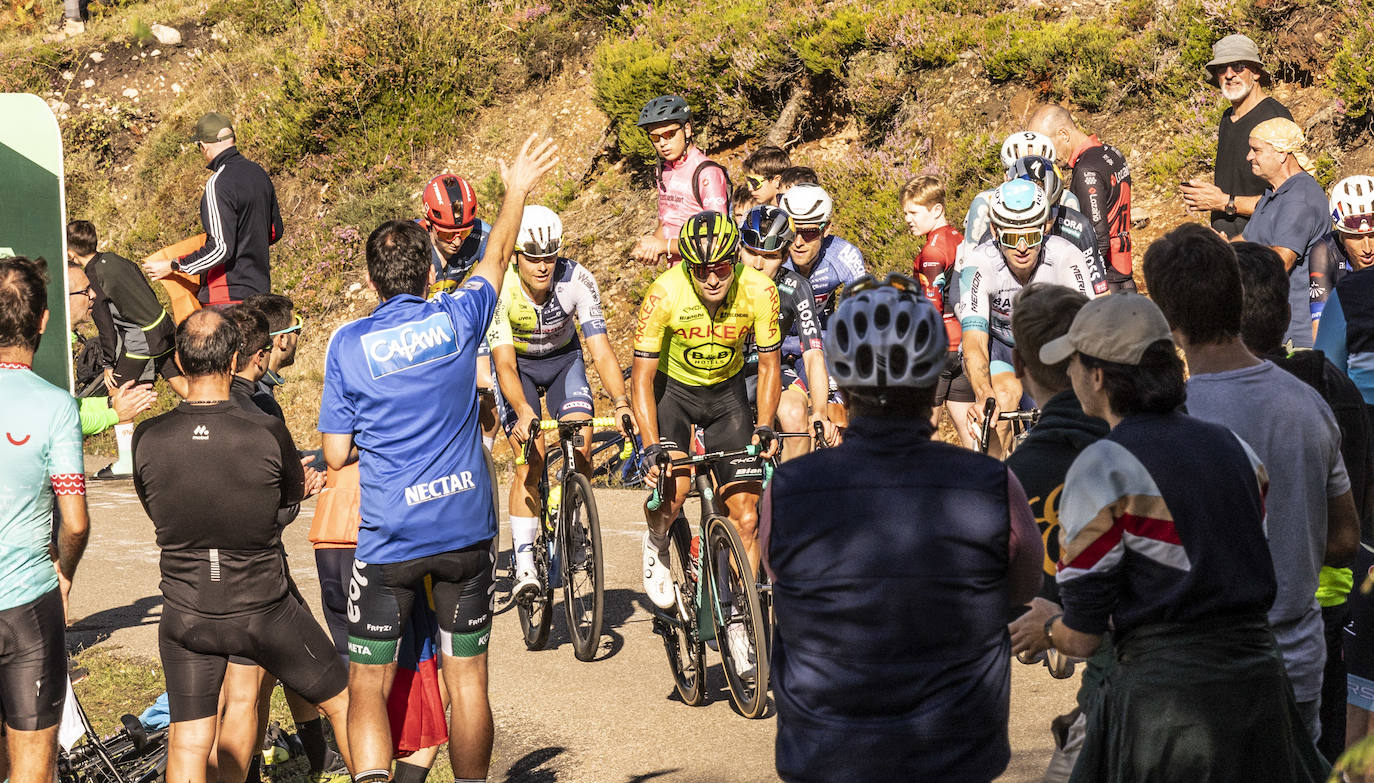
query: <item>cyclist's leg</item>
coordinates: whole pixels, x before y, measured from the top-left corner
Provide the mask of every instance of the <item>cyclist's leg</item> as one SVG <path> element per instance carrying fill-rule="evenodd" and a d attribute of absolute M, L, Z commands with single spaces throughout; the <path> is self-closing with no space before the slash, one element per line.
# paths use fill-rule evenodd
<path fill-rule="evenodd" d="M 403 629 L 423 580 L 422 560 L 390 565 L 367 564 L 355 559 L 349 587 L 349 651 L 347 728 L 355 781 L 389 776 L 393 751 L 386 701 L 396 672 L 396 655 Z"/>
<path fill-rule="evenodd" d="M 994 339 L 989 341 L 990 355 L 990 378 L 999 412 L 1014 412 L 1020 410 L 1024 392 L 1020 381 L 1016 378 L 1012 362 L 1010 347 Z M 989 448 L 989 455 L 1001 459 L 1010 452 L 1012 438 L 1011 422 L 998 422 L 994 426 L 995 438 Z"/>
<path fill-rule="evenodd" d="M 962 362 L 956 356 L 942 375 L 937 394 L 937 404 L 943 403 L 962 444 L 965 448 L 972 450 L 977 449 L 977 443 L 967 426 L 969 411 L 977 402 L 976 397 L 968 377 L 963 371 Z"/>
<path fill-rule="evenodd" d="M 515 464 L 508 499 L 508 522 L 512 540 L 513 559 L 518 580 L 526 585 L 525 592 L 538 589 L 533 550 L 538 531 L 539 519 L 538 481 L 543 472 L 544 452 L 541 434 L 529 461 L 525 465 Z M 498 390 L 496 394 L 498 416 L 513 454 L 521 454 L 524 447 L 513 435 L 519 416 L 513 407 Z M 526 400 L 539 411 L 539 387 L 529 371 L 538 369 L 537 360 L 521 360 L 517 358 L 517 371 Z M 515 591 L 520 593 L 520 585 L 516 584 Z"/>
<path fill-rule="evenodd" d="M 592 396 L 586 373 L 584 358 L 579 344 L 574 340 L 575 349 L 568 353 L 556 378 L 552 379 L 547 388 L 546 403 L 549 411 L 560 421 L 591 420 L 594 408 Z M 582 430 L 582 447 L 576 451 L 576 470 L 591 480 L 590 456 L 593 443 L 593 431 L 590 426 Z"/>
<path fill-rule="evenodd" d="M 796 384 L 784 387 L 780 397 L 776 415 L 780 429 L 787 432 L 806 432 L 809 424 L 809 401 L 805 392 Z M 786 438 L 781 445 L 781 460 L 785 461 L 809 452 L 812 445 L 809 438 Z"/>
<path fill-rule="evenodd" d="M 739 533 L 752 567 L 757 568 L 758 559 L 757 536 L 757 501 L 764 472 L 762 461 L 757 458 L 736 458 L 725 462 L 718 462 L 712 469 L 729 517 Z M 710 451 L 740 449 L 751 443 L 754 424 L 747 403 L 742 376 L 737 376 L 713 388 L 714 392 L 710 401 L 710 419 L 705 428 L 706 448 Z M 740 494 L 752 489 L 753 501 L 749 502 L 740 499 Z"/>
<path fill-rule="evenodd" d="M 348 657 L 347 637 L 348 633 L 347 606 L 348 584 L 355 551 L 354 547 L 318 548 L 314 550 L 321 593 L 321 606 L 336 651 L 345 664 Z"/>
<path fill-rule="evenodd" d="M 450 700 L 450 728 L 449 751 L 454 778 L 486 780 L 493 744 L 494 727 L 488 695 L 487 650 L 490 638 L 492 610 L 491 586 L 495 574 L 495 540 L 438 556 L 440 561 L 432 572 L 434 604 L 440 628 L 441 670 Z"/>
<path fill-rule="evenodd" d="M 10 761 L 9 779 L 15 783 L 50 783 L 54 779 L 57 756 L 57 730 L 61 718 L 67 682 L 63 608 L 60 593 L 54 589 L 32 602 L 0 612 L 0 715 L 4 722 Z"/>
<path fill-rule="evenodd" d="M 655 378 L 655 395 L 660 442 L 671 443 L 670 454 L 674 459 L 686 456 L 692 437 L 694 423 L 709 421 L 696 393 L 707 387 L 689 387 L 672 380 L 660 372 Z M 661 543 L 661 553 L 667 554 L 667 530 L 682 508 L 690 488 L 690 468 L 681 467 L 673 470 L 673 481 L 667 483 L 668 496 L 656 512 L 645 509 L 647 523 L 656 543 Z"/>
<path fill-rule="evenodd" d="M 271 697 L 271 680 L 263 669 L 250 659 L 232 656 L 228 660 L 221 688 L 219 724 L 216 739 L 216 751 L 212 759 L 219 778 L 226 781 L 243 780 L 256 749 L 260 743 L 265 725 L 259 703 Z"/>
<path fill-rule="evenodd" d="M 220 694 L 230 653 L 244 653 L 248 651 L 242 626 L 245 619 L 217 620 L 197 617 L 164 605 L 159 627 L 159 651 L 166 682 L 171 723 L 168 738 L 167 780 L 182 783 L 204 783 L 211 754 L 215 744 Z M 198 645 L 203 641 L 211 642 L 222 652 L 211 652 Z M 255 731 L 256 719 L 251 715 L 247 721 Z"/>

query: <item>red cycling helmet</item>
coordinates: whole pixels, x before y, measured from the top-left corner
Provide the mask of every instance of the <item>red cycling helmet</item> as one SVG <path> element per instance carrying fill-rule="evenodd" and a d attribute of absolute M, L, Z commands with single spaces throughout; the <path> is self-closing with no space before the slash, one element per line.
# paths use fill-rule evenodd
<path fill-rule="evenodd" d="M 423 193 L 423 214 L 428 223 L 438 228 L 451 230 L 465 228 L 473 224 L 476 218 L 477 200 L 474 190 L 463 178 L 452 174 L 443 174 L 432 179 L 426 186 Z"/>

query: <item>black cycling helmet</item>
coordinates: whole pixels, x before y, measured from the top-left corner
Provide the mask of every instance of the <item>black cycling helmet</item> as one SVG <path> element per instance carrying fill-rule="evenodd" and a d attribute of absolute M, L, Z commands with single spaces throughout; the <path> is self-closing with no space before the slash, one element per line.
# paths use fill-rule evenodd
<path fill-rule="evenodd" d="M 1036 155 L 1030 155 L 1017 159 L 1006 171 L 1007 179 L 1026 179 L 1040 185 L 1046 192 L 1047 198 L 1052 205 L 1058 203 L 1064 188 L 1062 179 L 1053 161 L 1045 157 Z"/>
<path fill-rule="evenodd" d="M 757 253 L 772 253 L 786 249 L 796 235 L 788 214 L 780 208 L 770 205 L 761 205 L 755 207 L 748 212 L 740 228 L 741 242 L 742 246 Z"/>
<path fill-rule="evenodd" d="M 673 122 L 690 122 L 692 118 L 692 111 L 684 99 L 676 95 L 664 95 L 649 101 L 641 111 L 637 123 L 641 127 L 660 123 Z"/>

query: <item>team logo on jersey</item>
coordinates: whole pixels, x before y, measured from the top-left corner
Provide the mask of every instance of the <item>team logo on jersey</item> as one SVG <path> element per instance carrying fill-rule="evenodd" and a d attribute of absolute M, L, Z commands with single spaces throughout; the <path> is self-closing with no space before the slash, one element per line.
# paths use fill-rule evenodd
<path fill-rule="evenodd" d="M 708 344 L 699 346 L 686 348 L 683 352 L 684 362 L 697 369 L 708 371 L 714 371 L 728 366 L 735 354 L 735 348 L 720 344 Z"/>
<path fill-rule="evenodd" d="M 201 441 L 208 440 L 210 435 L 209 428 L 202 424 L 197 426 L 193 429 L 192 438 L 194 440 Z"/>
<path fill-rule="evenodd" d="M 371 374 L 374 379 L 457 354 L 459 350 L 456 334 L 450 318 L 444 313 L 436 313 L 423 320 L 407 323 L 400 326 L 374 332 L 362 336 L 361 341 Z"/>
<path fill-rule="evenodd" d="M 424 481 L 404 489 L 404 494 L 406 505 L 411 506 L 474 489 L 476 485 L 471 471 L 464 471 L 459 474 L 452 474 L 430 481 Z"/>

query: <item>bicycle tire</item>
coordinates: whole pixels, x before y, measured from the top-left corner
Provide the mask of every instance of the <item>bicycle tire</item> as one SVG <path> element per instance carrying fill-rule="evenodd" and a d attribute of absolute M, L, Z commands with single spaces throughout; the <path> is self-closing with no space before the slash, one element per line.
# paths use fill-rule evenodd
<path fill-rule="evenodd" d="M 530 650 L 542 650 L 547 643 L 551 627 L 553 595 L 549 577 L 550 566 L 547 534 L 542 525 L 534 544 L 534 555 L 535 565 L 543 592 L 530 602 L 515 601 L 525 646 Z"/>
<path fill-rule="evenodd" d="M 604 570 L 598 512 L 590 482 L 583 475 L 573 473 L 564 482 L 560 511 L 564 604 L 575 657 L 581 661 L 590 661 L 596 656 L 599 646 L 604 615 Z M 581 544 L 586 550 L 581 566 L 575 563 L 579 527 Z"/>
<path fill-rule="evenodd" d="M 769 677 L 765 623 L 755 576 L 749 562 L 741 539 L 734 525 L 727 517 L 712 515 L 707 519 L 705 549 L 709 557 L 707 572 L 713 583 L 728 588 L 733 597 L 734 614 L 725 620 L 742 622 L 753 650 L 754 672 L 750 678 L 738 675 L 734 652 L 726 637 L 724 624 L 717 623 L 718 646 L 732 702 L 741 715 L 750 719 L 762 718 L 768 707 L 767 693 Z M 716 589 L 712 609 L 719 619 L 725 614 L 719 602 L 721 590 Z"/>
<path fill-rule="evenodd" d="M 697 577 L 690 558 L 691 534 L 686 520 L 679 516 L 669 528 L 670 567 L 677 594 L 677 613 L 682 622 L 682 626 L 665 624 L 664 641 L 677 693 L 688 706 L 701 706 L 705 701 L 705 661 L 704 644 L 698 636 L 695 608 Z"/>

